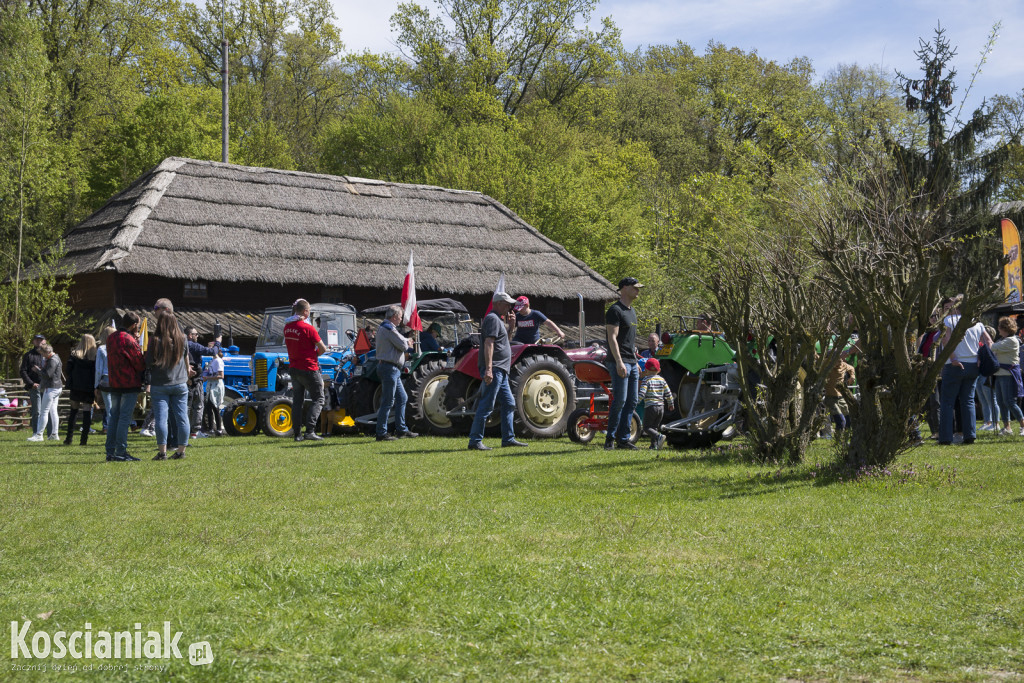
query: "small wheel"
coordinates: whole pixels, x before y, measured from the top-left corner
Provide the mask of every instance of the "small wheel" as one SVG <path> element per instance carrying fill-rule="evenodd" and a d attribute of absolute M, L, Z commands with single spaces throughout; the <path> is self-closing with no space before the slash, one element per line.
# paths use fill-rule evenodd
<path fill-rule="evenodd" d="M 243 402 L 237 402 L 228 405 L 223 411 L 225 431 L 232 436 L 249 436 L 258 433 L 260 428 L 258 415 L 255 407 L 251 404 Z"/>
<path fill-rule="evenodd" d="M 569 438 L 572 442 L 586 444 L 593 440 L 596 432 L 588 423 L 590 419 L 590 412 L 588 408 L 581 408 L 573 411 L 569 416 L 567 426 L 567 430 Z"/>
<path fill-rule="evenodd" d="M 268 435 L 281 438 L 293 435 L 292 404 L 291 399 L 283 398 L 270 400 L 264 405 L 262 422 L 264 431 Z"/>

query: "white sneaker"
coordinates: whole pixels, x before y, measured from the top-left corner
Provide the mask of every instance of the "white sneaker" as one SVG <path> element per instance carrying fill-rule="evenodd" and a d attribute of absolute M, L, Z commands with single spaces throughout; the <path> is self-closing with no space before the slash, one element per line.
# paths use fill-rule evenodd
<path fill-rule="evenodd" d="M 204 432 L 201 431 L 196 434 L 194 438 L 207 438 L 210 436 Z"/>
<path fill-rule="evenodd" d="M 155 431 L 151 429 L 144 429 L 139 432 L 141 436 L 148 437 L 155 437 Z"/>
<path fill-rule="evenodd" d="M 47 439 L 47 440 L 52 441 L 60 441 L 60 437 L 56 435 L 50 435 Z"/>
<path fill-rule="evenodd" d="M 992 424 L 986 424 L 979 428 L 979 431 L 995 431 L 996 427 Z"/>
<path fill-rule="evenodd" d="M 28 440 L 26 441 L 35 442 L 41 442 L 45 439 L 44 438 L 41 434 L 34 434 L 26 439 Z"/>
<path fill-rule="evenodd" d="M 952 443 L 955 444 L 962 444 L 964 440 L 964 436 L 961 434 L 955 434 L 952 438 Z"/>
<path fill-rule="evenodd" d="M 1024 436 L 1024 428 L 1020 428 L 1019 436 Z"/>
<path fill-rule="evenodd" d="M 1004 428 L 998 432 L 999 437 L 1000 436 L 1012 436 L 1014 435 L 1011 429 L 1007 428 Z M 1024 430 L 1021 431 L 1024 432 Z"/>

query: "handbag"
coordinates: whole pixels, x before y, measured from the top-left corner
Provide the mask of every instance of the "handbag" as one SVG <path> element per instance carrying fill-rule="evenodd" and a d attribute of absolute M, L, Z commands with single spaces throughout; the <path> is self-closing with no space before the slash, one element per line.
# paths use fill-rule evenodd
<path fill-rule="evenodd" d="M 978 362 L 979 374 L 986 377 L 994 375 L 999 369 L 1000 365 L 994 353 L 988 345 L 981 345 L 978 349 Z"/>

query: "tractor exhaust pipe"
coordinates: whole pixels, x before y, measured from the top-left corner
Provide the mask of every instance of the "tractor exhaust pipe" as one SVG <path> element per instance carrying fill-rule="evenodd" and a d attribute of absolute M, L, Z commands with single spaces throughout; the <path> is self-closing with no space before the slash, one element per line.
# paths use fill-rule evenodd
<path fill-rule="evenodd" d="M 581 292 L 577 294 L 579 305 L 579 318 L 578 322 L 579 326 L 579 348 L 586 348 L 586 342 L 585 318 L 584 303 L 584 298 Z"/>

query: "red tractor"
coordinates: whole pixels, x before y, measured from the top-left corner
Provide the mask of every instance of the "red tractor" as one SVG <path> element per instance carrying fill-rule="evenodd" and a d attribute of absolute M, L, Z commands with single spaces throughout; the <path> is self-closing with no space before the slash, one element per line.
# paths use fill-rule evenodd
<path fill-rule="evenodd" d="M 557 438 L 565 433 L 569 417 L 576 404 L 574 377 L 570 369 L 573 363 L 561 347 L 543 344 L 535 345 L 511 344 L 511 371 L 508 379 L 515 399 L 515 422 L 516 434 L 529 438 Z M 459 430 L 468 433 L 477 407 L 482 379 L 478 370 L 479 347 L 466 340 L 449 358 L 449 374 L 444 389 L 444 406 L 448 417 Z M 489 435 L 497 433 L 500 417 L 496 409 L 491 415 L 485 430 Z"/>

